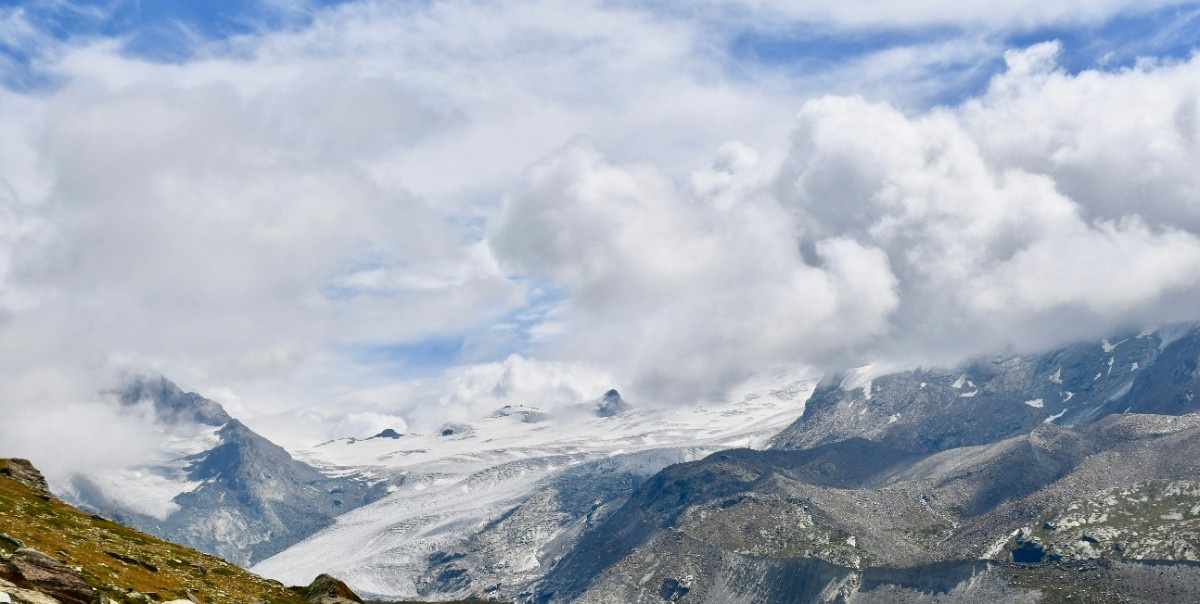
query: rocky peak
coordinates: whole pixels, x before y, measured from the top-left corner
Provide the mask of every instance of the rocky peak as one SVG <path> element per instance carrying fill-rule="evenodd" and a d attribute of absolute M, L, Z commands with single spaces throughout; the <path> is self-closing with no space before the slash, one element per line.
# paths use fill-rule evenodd
<path fill-rule="evenodd" d="M 235 485 L 241 483 L 256 484 L 255 476 L 265 476 L 298 483 L 323 480 L 323 476 L 310 466 L 296 460 L 284 449 L 253 431 L 237 420 L 230 420 L 219 432 L 222 444 L 200 456 L 190 469 L 190 477 L 194 480 L 217 479 Z"/>
<path fill-rule="evenodd" d="M 611 417 L 632 410 L 632 406 L 622 399 L 618 391 L 614 389 L 610 389 L 596 402 L 595 409 L 595 414 L 600 417 Z"/>
<path fill-rule="evenodd" d="M 45 495 L 51 495 L 47 482 L 41 472 L 27 459 L 12 458 L 14 459 L 0 460 L 0 474 L 9 476 L 20 482 Z"/>
<path fill-rule="evenodd" d="M 194 392 L 185 392 L 174 383 L 162 376 L 133 378 L 113 392 L 123 406 L 133 406 L 148 400 L 153 404 L 156 420 L 162 424 L 173 425 L 193 423 L 215 426 L 224 425 L 232 419 L 221 405 Z"/>

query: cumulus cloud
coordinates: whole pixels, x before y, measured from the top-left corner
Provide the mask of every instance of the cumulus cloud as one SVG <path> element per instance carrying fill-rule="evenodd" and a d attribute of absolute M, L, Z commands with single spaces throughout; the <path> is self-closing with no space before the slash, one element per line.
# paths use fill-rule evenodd
<path fill-rule="evenodd" d="M 489 238 L 498 257 L 509 269 L 566 286 L 571 291 L 565 306 L 570 322 L 553 346 L 556 355 L 616 362 L 633 380 L 642 396 L 674 401 L 693 399 L 780 358 L 795 358 L 800 348 L 824 352 L 864 342 L 887 331 L 887 316 L 896 303 L 895 286 L 885 254 L 844 237 L 821 240 L 814 249 L 821 267 L 807 265 L 799 251 L 794 225 L 777 202 L 744 189 L 745 198 L 725 190 L 720 174 L 752 167 L 753 159 L 741 146 L 729 146 L 711 167 L 695 177 L 708 196 L 682 193 L 663 173 L 646 166 L 613 166 L 592 148 L 575 144 L 530 169 L 528 188 L 511 199 L 495 222 Z"/>
<path fill-rule="evenodd" d="M 1194 171 L 1182 169 L 1199 161 L 1178 116 L 1189 103 L 1197 62 L 1143 65 L 1117 73 L 1069 75 L 1055 68 L 1056 43 L 1008 53 L 1006 70 L 979 99 L 910 116 L 886 104 L 853 97 L 824 97 L 803 104 L 784 160 L 756 170 L 752 151 L 733 144 L 707 169 L 696 173 L 687 192 L 649 166 L 612 166 L 593 150 L 576 144 L 530 168 L 524 191 L 512 197 L 493 225 L 490 240 L 504 267 L 569 288 L 554 354 L 612 362 L 655 398 L 693 398 L 772 362 L 810 363 L 834 369 L 847 363 L 886 359 L 890 363 L 946 362 L 1001 349 L 1033 350 L 1134 325 L 1195 317 L 1200 279 L 1200 242 L 1192 226 Z M 1083 176 L 1117 171 L 1143 183 L 1143 188 L 1095 191 Z"/>
<path fill-rule="evenodd" d="M 1085 88 L 1102 97 L 1107 91 L 1094 89 L 1096 74 L 1067 75 L 1051 68 L 1056 45 L 1042 45 L 1008 55 L 1010 70 L 995 81 L 985 96 L 960 107 L 909 117 L 889 107 L 852 98 L 827 98 L 811 102 L 802 110 L 791 153 L 775 185 L 780 201 L 792 209 L 804 238 L 845 237 L 884 249 L 900 282 L 901 302 L 894 314 L 890 354 L 920 357 L 935 351 L 950 358 L 1002 347 L 1038 348 L 1136 323 L 1191 317 L 1187 300 L 1195 300 L 1200 243 L 1184 219 L 1150 223 L 1156 207 L 1171 207 L 1181 219 L 1188 208 L 1158 198 L 1146 205 L 1124 197 L 1122 210 L 1113 213 L 1108 195 L 1094 196 L 1053 171 L 1037 171 L 997 151 L 996 142 L 1011 145 L 1011 139 L 1044 126 L 1064 149 L 1091 146 L 1121 149 L 1138 163 L 1162 151 L 1147 143 L 1127 146 L 1123 136 L 1108 137 L 1070 126 L 1080 122 L 1076 104 L 1059 102 L 1059 95 L 1080 95 Z M 1108 76 L 1115 93 L 1149 74 L 1142 68 Z M 1109 111 L 1154 114 L 1155 104 L 1132 103 Z M 1009 113 L 1013 101 L 1039 106 L 1043 112 Z M 1103 173 L 1106 157 L 1086 166 L 1085 173 Z M 1195 161 L 1181 146 L 1169 161 Z M 1172 68 L 1156 75 L 1158 81 L 1173 79 Z"/>
<path fill-rule="evenodd" d="M 293 446 L 403 421 L 417 428 L 518 402 L 552 407 L 594 397 L 613 386 L 643 404 L 694 400 L 768 366 L 807 363 L 832 367 L 868 359 L 951 359 L 1004 346 L 1035 347 L 1102 333 L 1115 326 L 1193 317 L 1197 278 L 1197 60 L 1145 61 L 1123 71 L 1067 73 L 1057 68 L 1055 43 L 1010 51 L 1006 70 L 966 102 L 929 110 L 928 100 L 990 70 L 1002 35 L 1037 25 L 1099 21 L 1139 8 L 1127 2 L 1046 2 L 987 8 L 931 1 L 898 9 L 838 3 L 715 2 L 689 13 L 664 5 L 542 0 L 531 3 L 346 3 L 313 13 L 311 25 L 195 43 L 190 59 L 165 64 L 137 58 L 112 39 L 62 40 L 39 33 L 17 10 L 0 10 L 0 44 L 22 46 L 28 65 L 4 64 L 5 74 L 34 69 L 46 87 L 0 89 L 0 378 L 0 408 L 34 418 L 76 408 L 120 370 L 155 371 L 231 405 L 253 426 Z M 833 30 L 952 25 L 949 34 L 874 47 L 795 72 L 740 56 L 733 46 L 768 16 L 779 34 L 798 22 L 836 25 Z M 464 342 L 462 356 L 417 376 L 396 370 L 406 364 L 362 350 L 419 350 L 429 341 Z M 17 389 L 23 378 L 49 375 L 70 385 L 66 390 Z M 28 423 L 0 423 L 0 442 L 17 442 Z"/>

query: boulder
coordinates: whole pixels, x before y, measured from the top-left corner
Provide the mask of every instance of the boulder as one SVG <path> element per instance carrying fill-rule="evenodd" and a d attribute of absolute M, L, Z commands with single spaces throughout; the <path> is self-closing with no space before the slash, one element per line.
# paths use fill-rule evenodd
<path fill-rule="evenodd" d="M 327 574 L 321 574 L 308 586 L 298 590 L 313 604 L 362 604 L 363 600 L 356 595 L 345 583 Z"/>
<path fill-rule="evenodd" d="M 25 459 L 14 458 L 0 461 L 0 475 L 7 475 L 46 496 L 51 495 L 47 482 L 42 474 L 30 461 Z"/>
<path fill-rule="evenodd" d="M 0 576 L 6 579 L 19 587 L 45 593 L 66 604 L 91 604 L 95 596 L 95 590 L 85 582 L 77 571 L 40 551 L 28 548 L 20 548 L 0 567 Z"/>

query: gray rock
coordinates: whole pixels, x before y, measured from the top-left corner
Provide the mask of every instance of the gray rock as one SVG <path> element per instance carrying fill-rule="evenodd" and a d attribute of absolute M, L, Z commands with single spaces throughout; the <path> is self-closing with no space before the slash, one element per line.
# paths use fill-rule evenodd
<path fill-rule="evenodd" d="M 47 496 L 51 494 L 47 483 L 41 472 L 27 459 L 11 458 L 0 462 L 0 474 L 9 476 L 42 494 Z"/>
<path fill-rule="evenodd" d="M 7 580 L 19 587 L 47 594 L 66 604 L 90 604 L 95 596 L 95 590 L 83 580 L 79 573 L 70 567 L 43 553 L 29 548 L 22 548 L 13 553 L 0 568 L 0 574 Z"/>
<path fill-rule="evenodd" d="M 188 545 L 245 566 L 264 559 L 331 524 L 338 515 L 386 495 L 385 489 L 354 478 L 326 476 L 311 466 L 295 459 L 286 451 L 229 416 L 219 404 L 194 393 L 184 392 L 166 378 L 139 378 L 117 393 L 125 404 L 152 403 L 161 423 L 177 426 L 188 421 L 207 426 L 219 426 L 217 447 L 183 460 L 183 469 L 146 467 L 142 471 L 166 473 L 180 479 L 203 483 L 198 487 L 173 499 L 180 508 L 164 519 L 143 515 L 106 495 L 88 476 L 73 476 L 67 497 L 73 504 L 166 539 Z"/>

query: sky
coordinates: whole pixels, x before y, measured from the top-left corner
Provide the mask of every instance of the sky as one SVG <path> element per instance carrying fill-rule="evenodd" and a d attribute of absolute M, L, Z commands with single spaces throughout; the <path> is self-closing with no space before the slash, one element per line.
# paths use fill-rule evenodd
<path fill-rule="evenodd" d="M 393 428 L 424 431 L 517 403 L 551 408 L 597 397 L 611 387 L 639 406 L 687 405 L 714 398 L 755 374 L 788 366 L 831 372 L 872 362 L 894 367 L 950 364 L 980 354 L 1032 352 L 1133 328 L 1200 318 L 1200 3 L 1163 0 L 1020 0 L 1005 3 L 739 0 L 657 1 L 238 1 L 35 0 L 0 4 L 0 409 L 6 454 L 53 459 L 62 468 L 137 460 L 148 446 L 142 427 L 102 394 L 132 375 L 160 374 L 218 401 L 253 428 L 291 448 Z"/>

